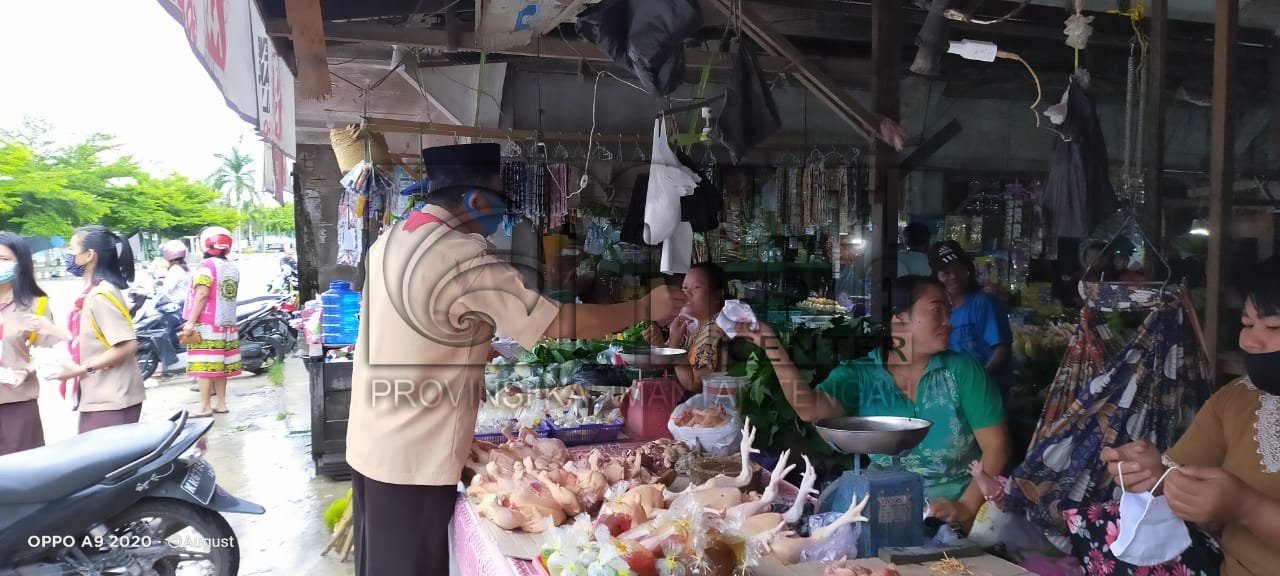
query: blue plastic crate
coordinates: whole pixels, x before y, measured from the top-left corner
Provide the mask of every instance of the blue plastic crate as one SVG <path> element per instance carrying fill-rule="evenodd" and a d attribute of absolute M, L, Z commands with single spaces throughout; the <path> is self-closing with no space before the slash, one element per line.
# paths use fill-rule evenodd
<path fill-rule="evenodd" d="M 487 442 L 493 444 L 501 444 L 505 442 L 507 438 L 500 432 L 495 433 L 475 434 L 473 437 L 475 441 Z M 535 430 L 535 431 L 540 438 L 548 438 L 552 437 L 552 429 L 547 421 L 543 420 Z M 511 421 L 514 429 L 515 420 Z"/>
<path fill-rule="evenodd" d="M 550 437 L 561 440 L 567 446 L 574 446 L 613 442 L 617 440 L 624 426 L 622 423 L 614 424 L 589 424 L 571 428 L 561 428 L 547 422 L 550 432 Z"/>

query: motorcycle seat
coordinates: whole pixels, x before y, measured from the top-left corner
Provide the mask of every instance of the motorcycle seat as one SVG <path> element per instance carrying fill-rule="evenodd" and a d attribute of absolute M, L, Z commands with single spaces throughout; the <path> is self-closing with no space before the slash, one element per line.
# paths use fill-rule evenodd
<path fill-rule="evenodd" d="M 0 504 L 20 504 L 46 502 L 67 496 L 102 481 L 107 474 L 147 454 L 162 444 L 175 425 L 167 420 L 116 426 L 95 430 L 43 447 L 0 456 Z"/>

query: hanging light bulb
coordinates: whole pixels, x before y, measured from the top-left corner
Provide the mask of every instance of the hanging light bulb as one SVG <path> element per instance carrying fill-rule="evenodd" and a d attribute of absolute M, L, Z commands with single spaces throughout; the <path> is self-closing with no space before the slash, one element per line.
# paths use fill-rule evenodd
<path fill-rule="evenodd" d="M 864 244 L 865 240 L 863 234 L 863 226 L 858 226 L 854 229 L 852 238 L 851 243 L 856 246 L 860 246 Z"/>
<path fill-rule="evenodd" d="M 1189 232 L 1191 235 L 1204 236 L 1209 236 L 1210 232 L 1207 223 L 1204 219 L 1194 219 Z"/>

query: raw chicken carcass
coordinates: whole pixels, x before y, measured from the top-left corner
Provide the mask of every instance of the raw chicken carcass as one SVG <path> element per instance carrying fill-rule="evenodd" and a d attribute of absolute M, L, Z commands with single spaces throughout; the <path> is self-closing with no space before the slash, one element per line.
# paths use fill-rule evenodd
<path fill-rule="evenodd" d="M 781 454 L 777 464 L 771 474 L 768 486 L 758 500 L 745 502 L 728 510 L 726 516 L 735 523 L 740 524 L 746 519 L 758 515 L 767 510 L 777 497 L 778 485 L 795 467 L 794 465 L 788 466 L 788 461 L 790 454 L 790 450 L 786 450 Z"/>
<path fill-rule="evenodd" d="M 860 566 L 845 557 L 840 560 L 829 564 L 824 569 L 824 576 L 901 576 L 895 566 L 891 564 L 884 568 L 878 569 L 873 569 Z"/>
<path fill-rule="evenodd" d="M 785 514 L 769 513 L 762 513 L 751 516 L 742 523 L 742 530 L 744 534 L 750 537 L 772 529 L 782 522 L 788 525 L 796 525 L 801 519 L 809 496 L 819 494 L 813 486 L 816 482 L 817 474 L 808 457 L 803 455 L 806 467 L 801 484 L 791 507 Z"/>
<path fill-rule="evenodd" d="M 806 538 L 794 537 L 792 532 L 784 530 L 786 526 L 786 522 L 779 522 L 774 529 L 755 536 L 756 540 L 765 542 L 771 551 L 770 555 L 784 565 L 790 565 L 799 562 L 803 551 L 808 547 L 826 540 L 832 536 L 840 527 L 857 522 L 864 522 L 868 519 L 861 514 L 869 499 L 869 495 L 856 505 L 851 507 L 831 524 L 813 531 L 811 535 Z"/>
<path fill-rule="evenodd" d="M 672 421 L 676 426 L 690 428 L 715 428 L 723 425 L 730 420 L 730 416 L 721 404 L 713 404 L 705 408 L 689 408 L 685 410 Z"/>
<path fill-rule="evenodd" d="M 740 443 L 741 468 L 739 474 L 733 478 L 723 475 L 718 475 L 706 481 L 695 489 L 734 487 L 732 488 L 743 488 L 750 484 L 753 475 L 753 471 L 749 455 L 760 452 L 752 447 L 756 433 L 756 429 L 750 425 L 750 417 L 746 417 L 743 429 L 743 437 Z"/>

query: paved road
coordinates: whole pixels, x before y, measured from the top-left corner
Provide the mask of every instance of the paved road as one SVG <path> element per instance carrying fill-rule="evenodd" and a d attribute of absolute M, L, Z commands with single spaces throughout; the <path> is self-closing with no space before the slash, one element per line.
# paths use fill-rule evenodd
<path fill-rule="evenodd" d="M 278 575 L 345 576 L 355 573 L 351 563 L 341 564 L 331 555 L 323 558 L 318 554 L 330 536 L 323 522 L 323 514 L 333 500 L 345 495 L 348 485 L 315 478 L 310 455 L 308 378 L 301 362 L 292 358 L 286 365 L 286 381 L 283 387 L 273 386 L 265 376 L 236 378 L 229 384 L 228 415 L 218 415 L 210 432 L 207 457 L 217 473 L 219 484 L 231 493 L 263 505 L 268 510 L 264 516 L 228 516 L 242 548 L 241 575 Z M 189 390 L 190 382 L 182 377 L 164 382 L 150 381 L 141 419 L 154 420 L 165 418 L 182 409 L 199 410 L 199 394 Z M 49 444 L 75 435 L 77 416 L 67 408 L 55 385 L 48 385 L 41 391 L 40 408 Z M 278 254 L 248 256 L 240 261 L 242 274 L 241 299 L 263 294 L 277 269 Z M 43 279 L 40 284 L 50 295 L 51 310 L 62 323 L 84 286 L 79 279 Z"/>

